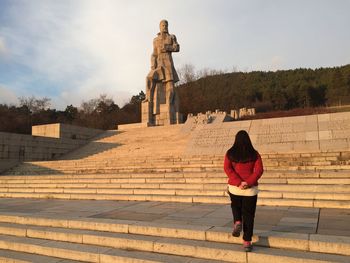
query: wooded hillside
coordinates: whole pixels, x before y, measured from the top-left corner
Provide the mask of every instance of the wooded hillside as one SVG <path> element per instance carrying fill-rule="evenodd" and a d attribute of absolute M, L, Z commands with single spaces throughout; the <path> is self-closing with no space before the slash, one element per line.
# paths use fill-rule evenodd
<path fill-rule="evenodd" d="M 230 112 L 231 109 L 236 109 L 244 107 L 255 107 L 258 112 L 264 112 L 280 110 L 287 110 L 298 108 L 342 105 L 350 103 L 350 65 L 332 68 L 322 68 L 314 70 L 310 69 L 300 69 L 271 72 L 250 72 L 248 73 L 238 72 L 212 75 L 190 82 L 183 84 L 178 87 L 180 96 L 181 111 L 186 115 L 189 113 L 195 113 L 218 109 Z"/>

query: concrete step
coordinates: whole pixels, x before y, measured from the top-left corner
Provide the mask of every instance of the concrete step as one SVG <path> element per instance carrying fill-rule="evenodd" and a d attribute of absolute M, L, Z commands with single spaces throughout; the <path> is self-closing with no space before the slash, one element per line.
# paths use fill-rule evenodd
<path fill-rule="evenodd" d="M 272 171 L 277 170 L 296 171 L 315 171 L 330 170 L 337 171 L 348 170 L 350 169 L 350 165 L 346 165 L 337 164 L 333 165 L 323 165 L 317 166 L 313 165 L 299 166 L 275 166 L 265 167 L 266 169 Z"/>
<path fill-rule="evenodd" d="M 165 152 L 162 156 L 144 155 L 140 159 L 140 156 L 130 156 L 130 154 L 125 154 L 123 155 L 119 152 L 113 152 L 109 151 L 99 155 L 89 156 L 85 158 L 90 162 L 108 162 L 108 161 L 133 163 L 152 162 L 156 161 L 163 162 L 161 161 L 176 162 L 190 162 L 207 160 L 208 161 L 223 161 L 223 155 L 169 155 L 169 151 Z M 277 160 L 286 161 L 327 161 L 348 160 L 350 159 L 350 155 L 348 152 L 347 154 L 340 152 L 327 152 L 322 153 L 301 153 L 285 154 L 281 153 L 277 154 L 261 154 L 263 160 L 268 161 L 273 161 Z M 63 163 L 67 161 L 67 158 L 65 159 L 55 160 L 56 163 Z M 84 150 L 85 156 L 89 154 L 89 149 L 85 148 Z M 69 161 L 78 163 L 77 159 L 72 159 Z M 50 163 L 50 161 L 41 161 L 42 164 Z"/>
<path fill-rule="evenodd" d="M 312 193 L 316 192 L 325 193 L 327 192 L 332 193 L 349 193 L 350 191 L 350 186 L 348 185 L 341 185 L 309 184 L 284 184 L 286 185 L 280 184 L 266 184 L 263 183 L 259 184 L 259 190 L 266 191 L 272 191 L 293 192 L 297 192 Z"/>
<path fill-rule="evenodd" d="M 3 263 L 81 263 L 84 261 L 66 260 L 65 260 L 61 258 L 44 256 L 42 255 L 32 254 L 23 252 L 19 252 L 10 250 L 0 249 L 0 262 Z"/>
<path fill-rule="evenodd" d="M 55 161 L 51 161 L 43 162 L 39 161 L 31 162 L 25 162 L 22 167 L 45 167 L 49 168 L 53 167 L 59 169 L 65 168 L 84 167 L 101 167 L 105 166 L 110 167 L 123 167 L 127 166 L 138 167 L 161 166 L 166 166 L 164 165 L 173 166 L 199 166 L 203 165 L 214 166 L 223 166 L 223 156 L 219 159 L 209 159 L 207 160 L 203 158 L 202 160 L 156 160 L 142 160 L 138 161 L 126 160 L 122 160 L 114 161 L 114 157 L 109 160 L 101 161 L 96 161 L 86 160 L 82 159 L 78 161 L 74 161 L 68 160 L 59 162 Z M 302 160 L 282 160 L 276 157 L 276 160 L 264 159 L 263 158 L 263 162 L 266 167 L 272 167 L 303 166 L 318 166 L 341 165 L 348 165 L 350 160 L 317 160 L 317 161 L 301 159 Z"/>
<path fill-rule="evenodd" d="M 334 158 L 341 159 L 349 159 L 350 155 L 349 152 L 341 152 L 322 152 L 300 153 L 277 153 L 271 154 L 265 153 L 261 153 L 262 158 L 266 160 L 271 159 L 273 160 L 278 158 L 283 160 L 286 159 L 290 159 L 294 160 L 303 159 L 322 160 L 327 159 L 334 160 Z M 222 154 L 216 154 L 194 155 L 170 154 L 169 155 L 169 151 L 160 156 L 148 155 L 144 155 L 144 159 L 159 160 L 163 160 L 165 159 L 170 160 L 185 160 L 208 159 L 218 159 L 222 158 Z M 104 152 L 104 154 L 99 154 L 92 156 L 87 159 L 91 160 L 102 160 L 107 157 L 115 157 L 115 154 L 122 152 L 114 151 L 110 151 L 108 152 Z M 119 155 L 120 160 L 130 159 L 132 161 L 138 161 L 140 157 L 136 156 L 130 156 L 124 153 Z M 86 147 L 85 152 L 89 150 Z"/>
<path fill-rule="evenodd" d="M 185 164 L 208 163 L 222 164 L 224 156 L 222 155 L 199 155 L 195 156 L 177 155 L 168 155 L 169 151 L 156 155 L 146 155 L 136 156 L 138 155 L 131 156 L 130 153 L 122 155 L 120 152 L 111 152 L 98 156 L 91 157 L 88 153 L 89 153 L 88 149 L 84 149 L 85 157 L 79 158 L 71 158 L 70 160 L 68 155 L 65 159 L 49 161 L 41 161 L 27 162 L 27 164 L 40 165 L 66 165 L 64 164 L 78 165 L 84 163 L 95 164 L 132 164 L 137 165 L 157 163 L 178 164 Z M 310 164 L 313 163 L 325 164 L 340 163 L 347 163 L 350 159 L 350 154 L 334 153 L 329 153 L 325 155 L 325 153 L 313 154 L 297 154 L 293 155 L 278 154 L 274 155 L 266 154 L 262 154 L 263 163 L 277 165 L 277 164 L 306 163 Z"/>
<path fill-rule="evenodd" d="M 100 174 L 102 173 L 80 174 L 68 174 L 70 173 L 62 174 L 50 174 L 30 175 L 32 174 L 24 175 L 18 175 L 4 174 L 0 176 L 0 182 L 5 183 L 10 181 L 7 180 L 17 180 L 18 183 L 31 180 L 42 179 L 93 179 L 98 178 L 96 179 L 129 178 L 208 178 L 206 177 L 215 178 L 225 178 L 226 176 L 222 170 L 217 172 L 187 172 L 149 173 L 139 172 L 141 173 L 108 173 Z M 336 171 L 291 171 L 276 170 L 272 171 L 265 171 L 262 178 L 350 178 L 350 170 Z"/>
<path fill-rule="evenodd" d="M 123 173 L 109 173 L 73 174 L 75 173 L 60 174 L 24 175 L 0 175 L 0 183 L 7 183 L 5 182 L 15 181 L 19 183 L 29 181 L 35 181 L 37 182 L 47 180 L 122 180 L 129 180 L 133 179 L 137 180 L 141 179 L 150 180 L 201 180 L 205 178 L 209 180 L 225 179 L 227 177 L 223 171 L 205 172 L 163 172 L 153 173 L 145 172 Z M 262 180 L 277 180 L 283 181 L 295 179 L 306 180 L 304 179 L 317 180 L 328 180 L 339 179 L 346 180 L 350 179 L 350 170 L 336 172 L 334 171 L 325 171 L 321 172 L 309 171 L 265 171 L 261 179 Z"/>
<path fill-rule="evenodd" d="M 12 183 L 16 184 L 21 183 L 32 183 L 41 184 L 58 183 L 56 184 L 63 183 L 111 183 L 120 184 L 137 183 L 141 183 L 148 184 L 146 183 L 154 184 L 165 183 L 169 184 L 184 183 L 203 183 L 204 180 L 207 183 L 226 183 L 228 179 L 224 177 L 218 178 L 204 178 L 110 178 L 106 178 L 78 179 L 74 178 L 64 179 L 57 178 L 53 179 L 47 179 L 23 180 L 17 179 L 19 180 L 13 180 L 7 179 L 4 184 L 8 183 Z M 325 181 L 328 180 L 335 180 L 333 179 L 321 179 Z M 276 181 L 281 180 L 286 180 L 284 179 L 275 179 Z"/>
<path fill-rule="evenodd" d="M 203 177 L 205 178 L 111 178 L 113 179 L 105 178 L 77 179 L 73 178 L 65 179 L 32 179 L 24 180 L 16 179 L 12 180 L 8 179 L 0 183 L 0 187 L 4 188 L 19 187 L 47 187 L 51 188 L 55 187 L 62 188 L 91 188 L 89 187 L 98 188 L 163 188 L 167 189 L 171 188 L 178 189 L 209 189 L 213 190 L 226 188 L 227 184 L 227 178 L 209 178 Z M 264 178 L 264 177 L 259 180 L 259 186 L 270 185 L 271 189 L 280 187 L 285 190 L 290 191 L 289 189 L 295 190 L 300 185 L 301 190 L 306 189 L 310 190 L 316 187 L 323 190 L 332 189 L 332 187 L 338 187 L 343 192 L 350 188 L 350 178 Z"/>
<path fill-rule="evenodd" d="M 120 252 L 124 249 L 138 251 L 151 252 L 154 256 L 166 254 L 188 257 L 235 262 L 251 262 L 267 257 L 275 263 L 282 259 L 287 260 L 281 262 L 296 262 L 295 257 L 304 262 L 314 262 L 309 260 L 330 260 L 334 262 L 345 262 L 350 254 L 350 238 L 309 234 L 298 234 L 275 232 L 268 233 L 257 230 L 260 234 L 254 236 L 253 241 L 256 247 L 256 252 L 252 252 L 257 258 L 252 257 L 249 261 L 249 254 L 244 253 L 240 245 L 242 239 L 231 236 L 231 230 L 227 228 L 215 228 L 203 226 L 199 227 L 188 226 L 184 228 L 179 225 L 163 225 L 133 221 L 117 221 L 112 223 L 111 220 L 91 219 L 59 219 L 22 217 L 5 215 L 0 217 L 1 222 L 0 227 L 0 247 L 7 245 L 7 249 L 22 250 L 22 246 L 34 248 L 35 253 L 53 256 L 50 252 L 55 248 L 60 250 L 54 254 L 65 252 L 65 257 L 76 260 L 91 260 L 90 262 L 106 262 L 92 260 L 98 252 L 100 261 L 105 254 L 110 254 L 109 248 L 113 248 Z M 3 223 L 10 220 L 15 223 Z M 159 261 L 163 262 L 180 262 L 178 261 Z"/>
<path fill-rule="evenodd" d="M 19 187 L 4 188 L 0 188 L 0 193 L 44 193 L 51 194 L 55 193 L 76 194 L 108 194 L 131 195 L 161 195 L 184 196 L 208 196 L 217 197 L 228 196 L 225 185 L 221 190 L 181 189 L 157 189 L 147 188 L 143 189 L 127 188 L 57 188 L 31 187 L 27 187 L 23 188 Z M 322 192 L 311 192 L 301 191 L 297 192 L 289 191 L 282 191 L 281 189 L 267 190 L 259 190 L 259 198 L 268 198 L 291 199 L 302 199 L 325 200 L 350 200 L 350 186 L 346 190 L 347 192 L 338 193 L 334 191 L 334 188 L 330 189 L 326 189 Z"/>
<path fill-rule="evenodd" d="M 184 183 L 168 184 L 146 183 L 148 184 L 142 183 L 125 183 L 121 184 L 111 183 L 76 183 L 72 183 L 64 183 L 60 184 L 56 183 L 46 183 L 48 184 L 39 183 L 41 184 L 31 183 L 22 184 L 18 183 L 13 183 L 1 184 L 1 188 L 16 188 L 20 187 L 25 188 L 69 188 L 116 188 L 114 189 L 123 188 L 148 189 L 197 189 L 214 190 L 218 190 L 227 189 L 227 183 L 215 184 L 188 184 Z"/>
<path fill-rule="evenodd" d="M 126 201 L 147 201 L 170 202 L 197 203 L 222 204 L 228 204 L 230 199 L 226 196 L 195 195 L 166 195 L 156 194 L 152 195 L 148 194 L 132 194 L 128 195 L 124 194 L 108 194 L 74 193 L 38 193 L 4 192 L 0 192 L 0 198 L 28 198 L 51 199 L 82 200 L 103 200 Z M 296 194 L 286 194 L 284 199 L 284 193 L 281 194 L 271 193 L 265 195 L 269 197 L 258 198 L 258 205 L 277 206 L 290 206 L 303 207 L 326 208 L 331 208 L 350 209 L 350 200 L 330 200 L 326 198 L 337 198 L 331 194 L 327 195 L 321 193 L 316 197 L 320 199 L 312 199 L 316 195 L 310 194 L 303 199 L 300 199 L 300 195 Z M 321 197 L 326 199 L 324 201 Z"/>
<path fill-rule="evenodd" d="M 47 163 L 43 164 L 38 162 L 25 163 L 22 167 L 31 168 L 35 169 L 41 167 L 56 169 L 90 168 L 95 167 L 100 168 L 104 167 L 123 168 L 127 167 L 134 168 L 161 167 L 167 166 L 174 167 L 196 167 L 200 166 L 209 167 L 221 167 L 223 164 L 223 160 L 213 161 L 214 160 L 188 161 L 159 161 L 155 160 L 151 162 L 142 162 L 138 163 L 128 162 L 117 162 L 105 161 L 101 162 L 81 161 L 79 163 L 75 162 L 67 161 L 63 163 L 57 163 L 53 161 L 51 163 Z M 306 161 L 267 161 L 263 160 L 264 166 L 268 168 L 271 167 L 288 167 L 290 166 L 295 167 L 312 166 L 317 167 L 330 166 L 343 165 L 345 166 L 350 164 L 345 161 L 320 161 L 316 162 Z"/>
<path fill-rule="evenodd" d="M 2 192 L 43 193 L 83 193 L 106 194 L 143 194 L 158 195 L 156 194 L 165 195 L 199 195 L 222 196 L 226 196 L 226 184 L 221 189 L 215 190 L 189 189 L 180 189 L 140 188 L 93 188 L 93 184 L 87 188 L 61 188 L 57 187 L 53 188 L 37 187 L 17 187 L 16 186 L 5 188 L 0 188 L 1 193 Z M 260 190 L 259 195 L 261 197 L 281 198 L 291 196 L 297 196 L 292 198 L 311 199 L 345 200 L 349 199 L 350 188 L 340 187 L 339 188 L 343 193 L 337 193 L 333 191 L 339 189 L 334 186 L 329 189 L 322 188 L 317 192 L 315 187 L 313 185 L 313 192 L 306 192 L 297 188 L 298 191 L 293 191 L 287 188 L 286 191 L 282 191 L 276 187 L 274 189 L 264 190 Z"/>
<path fill-rule="evenodd" d="M 73 192 L 98 193 L 129 193 L 127 194 L 138 193 L 141 191 L 146 191 L 148 192 L 155 191 L 159 193 L 164 192 L 171 194 L 177 194 L 187 192 L 193 194 L 216 191 L 221 192 L 226 191 L 228 185 L 224 184 L 212 184 L 214 185 L 207 184 L 203 185 L 195 184 L 192 185 L 188 184 L 174 184 L 172 189 L 169 185 L 149 184 L 146 185 L 142 184 L 135 184 L 128 188 L 124 185 L 114 184 L 38 184 L 17 184 L 6 184 L 0 185 L 0 192 L 49 192 L 64 193 L 69 191 Z M 298 193 L 331 193 L 344 194 L 346 195 L 350 193 L 350 187 L 346 185 L 289 185 L 267 184 L 260 184 L 259 187 L 260 193 L 267 192 Z"/>
<path fill-rule="evenodd" d="M 241 244 L 241 238 L 232 237 L 230 228 L 206 226 L 174 225 L 135 221 L 99 219 L 93 218 L 84 219 L 76 218 L 71 219 L 59 218 L 31 217 L 15 215 L 0 215 L 0 240 L 2 235 L 41 239 L 100 246 L 127 249 L 191 256 L 208 259 L 228 260 L 222 257 L 231 249 L 238 254 L 242 254 L 242 248 L 233 244 Z M 339 260 L 350 255 L 350 237 L 329 236 L 314 234 L 296 234 L 271 231 L 269 232 L 256 230 L 252 240 L 256 247 L 266 247 L 273 251 L 273 248 L 284 249 L 285 255 L 291 252 L 298 254 L 297 250 L 302 251 L 323 253 L 326 258 L 332 256 Z M 220 254 L 207 253 L 212 249 L 219 249 Z M 205 254 L 199 255 L 195 249 L 188 251 L 195 246 Z M 185 254 L 179 254 L 182 248 Z M 166 252 L 160 248 L 166 248 Z M 203 250 L 204 246 L 208 251 Z M 262 250 L 258 248 L 257 252 Z M 337 254 L 343 256 L 335 256 Z"/>
<path fill-rule="evenodd" d="M 97 183 L 132 184 L 134 183 L 139 184 L 182 184 L 203 184 L 204 181 L 207 184 L 223 184 L 227 183 L 227 177 L 223 174 L 219 177 L 197 177 L 193 178 L 189 177 L 187 178 L 181 177 L 156 177 L 154 178 L 150 177 L 144 178 L 140 177 L 132 178 L 116 178 L 114 177 L 110 178 L 106 177 L 98 178 L 99 177 L 91 178 L 82 178 L 84 177 L 76 178 L 74 177 L 63 179 L 59 176 L 48 179 L 44 179 L 44 177 L 36 179 L 28 179 L 24 177 L 20 179 L 1 179 L 0 184 L 9 184 L 13 183 L 18 184 L 32 183 L 41 184 L 46 184 L 55 183 L 59 184 L 70 183 L 77 183 L 88 184 Z M 304 185 L 310 184 L 317 185 L 335 185 L 339 184 L 346 185 L 350 185 L 350 178 L 267 178 L 263 176 L 258 182 L 262 184 L 288 184 L 293 185 L 297 184 Z"/>
<path fill-rule="evenodd" d="M 204 172 L 188 173 L 175 172 L 171 173 L 123 173 L 101 174 L 58 174 L 26 175 L 0 175 L 0 183 L 13 182 L 15 181 L 19 183 L 31 180 L 33 181 L 37 180 L 72 179 L 113 179 L 136 178 L 199 178 L 221 178 L 227 176 L 222 172 L 214 172 L 210 173 Z M 280 177 L 284 176 L 276 173 L 270 173 L 263 177 L 272 178 Z M 311 173 L 306 177 L 320 177 L 319 173 Z M 304 175 L 293 174 L 297 177 L 303 177 Z M 350 177 L 347 173 L 344 177 Z M 293 177 L 292 174 L 289 176 Z"/>
<path fill-rule="evenodd" d="M 7 174 L 12 174 L 16 175 L 25 174 L 79 174 L 86 173 L 84 174 L 109 173 L 141 173 L 139 172 L 147 173 L 154 172 L 158 173 L 165 172 L 219 172 L 223 171 L 222 165 L 189 165 L 185 166 L 181 165 L 165 165 L 161 167 L 161 166 L 134 167 L 130 166 L 118 167 L 112 167 L 104 166 L 98 167 L 94 166 L 90 167 L 81 167 L 61 168 L 51 167 L 53 168 L 37 167 L 19 167 L 9 171 Z M 265 165 L 265 170 L 274 172 L 281 171 L 299 172 L 326 171 L 339 171 L 350 170 L 350 165 L 326 165 L 322 166 L 276 166 L 266 167 Z"/>
<path fill-rule="evenodd" d="M 153 195 L 157 194 L 164 195 L 189 195 L 196 196 L 200 195 L 221 196 L 225 195 L 227 187 L 226 183 L 215 184 L 215 183 L 210 184 L 178 183 L 161 184 L 155 183 L 126 183 L 122 184 L 108 183 L 28 183 L 24 184 L 16 183 L 9 183 L 5 184 L 0 184 L 0 190 L 3 194 L 10 193 L 75 193 L 108 194 L 148 194 Z M 334 185 L 292 184 L 267 184 L 261 183 L 259 187 L 261 197 L 281 198 L 283 197 L 288 198 L 295 195 L 295 198 L 308 199 L 310 198 L 315 199 L 346 200 L 350 192 L 350 187 L 347 185 Z"/>
<path fill-rule="evenodd" d="M 77 262 L 83 262 L 106 263 L 116 262 L 135 263 L 181 262 L 190 262 L 195 259 L 187 256 L 183 256 L 179 253 L 171 255 L 164 253 L 158 253 L 157 251 L 139 250 L 130 249 L 132 240 L 125 246 L 119 243 L 118 245 L 112 246 L 109 244 L 105 244 L 108 246 L 96 245 L 89 245 L 85 244 L 69 242 L 56 241 L 49 239 L 22 237 L 6 235 L 0 235 L 0 248 L 17 252 L 28 252 L 37 255 L 44 255 L 50 257 L 57 257 L 63 259 L 60 263 Z M 209 263 L 209 261 L 199 259 L 198 263 Z M 114 248 L 121 245 L 122 249 Z M 217 263 L 221 261 L 214 260 L 213 262 Z M 100 237 L 100 239 L 109 239 L 104 237 Z M 143 246 L 148 242 L 142 242 Z M 338 256 L 339 260 L 342 256 Z"/>
<path fill-rule="evenodd" d="M 194 167 L 172 168 L 167 167 L 161 168 L 147 168 L 139 169 L 127 168 L 119 169 L 105 167 L 99 169 L 95 168 L 87 169 L 69 169 L 65 170 L 49 169 L 43 168 L 45 169 L 27 169 L 11 171 L 6 174 L 10 174 L 19 175 L 34 174 L 32 175 L 39 174 L 92 174 L 101 173 L 99 174 L 106 173 L 136 173 L 140 172 L 147 173 L 154 172 L 158 173 L 163 172 L 203 172 L 201 171 L 213 172 L 222 171 L 222 168 L 216 168 Z"/>

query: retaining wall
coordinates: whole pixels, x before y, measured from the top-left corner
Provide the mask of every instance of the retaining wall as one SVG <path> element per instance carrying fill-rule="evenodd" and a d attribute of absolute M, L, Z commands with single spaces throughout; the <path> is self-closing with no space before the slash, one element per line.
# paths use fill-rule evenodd
<path fill-rule="evenodd" d="M 23 161 L 31 161 L 48 160 L 57 158 L 87 143 L 89 139 L 104 131 L 101 130 L 91 129 L 71 125 L 59 124 L 51 124 L 47 125 L 32 126 L 32 128 L 34 135 L 28 135 L 0 132 L 0 173 L 10 168 Z"/>
<path fill-rule="evenodd" d="M 314 115 L 291 117 L 276 118 L 255 120 L 237 121 L 217 123 L 201 124 L 192 127 L 188 127 L 184 130 L 191 131 L 192 136 L 186 151 L 187 154 L 223 154 L 233 145 L 235 134 L 240 130 L 246 130 L 249 134 L 254 145 L 259 152 L 264 153 L 320 152 L 341 151 L 350 151 L 350 112 L 343 112 L 341 113 L 335 113 Z"/>

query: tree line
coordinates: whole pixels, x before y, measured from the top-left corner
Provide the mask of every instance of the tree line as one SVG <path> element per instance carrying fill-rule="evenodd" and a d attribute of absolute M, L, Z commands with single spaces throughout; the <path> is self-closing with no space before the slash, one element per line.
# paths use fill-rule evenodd
<path fill-rule="evenodd" d="M 63 123 L 87 127 L 107 130 L 108 129 L 116 129 L 116 125 L 129 123 L 140 122 L 141 102 L 145 98 L 145 94 L 141 91 L 138 95 L 133 96 L 123 107 L 119 107 L 113 100 L 104 94 L 98 98 L 87 101 L 83 101 L 79 108 L 72 105 L 67 106 L 63 111 L 50 108 L 50 99 L 45 97 L 41 98 L 32 97 L 26 98 L 23 97 L 19 98 L 19 105 L 14 105 L 0 104 L 0 131 L 5 132 L 10 132 L 27 134 L 31 134 L 31 126 L 36 125 L 55 123 Z"/>
<path fill-rule="evenodd" d="M 180 109 L 186 118 L 188 113 L 196 113 L 219 109 L 228 112 L 233 109 L 255 107 L 257 112 L 263 113 L 305 108 L 344 105 L 350 104 L 350 65 L 330 68 L 285 70 L 273 72 L 256 71 L 252 72 L 228 72 L 206 69 L 196 72 L 192 65 L 186 65 L 178 70 L 180 81 L 176 87 L 180 98 Z M 0 131 L 30 134 L 32 125 L 48 124 L 57 122 L 101 129 L 115 129 L 116 125 L 141 122 L 141 102 L 146 97 L 142 90 L 139 94 L 132 96 L 128 103 L 120 107 L 110 98 L 106 95 L 101 95 L 97 98 L 82 102 L 79 108 L 70 104 L 62 111 L 50 108 L 50 98 L 19 98 L 19 105 L 0 104 Z"/>

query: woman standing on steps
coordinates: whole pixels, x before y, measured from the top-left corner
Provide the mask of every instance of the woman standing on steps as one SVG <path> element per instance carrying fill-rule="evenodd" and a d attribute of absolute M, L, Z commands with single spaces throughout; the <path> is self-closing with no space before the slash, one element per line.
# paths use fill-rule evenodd
<path fill-rule="evenodd" d="M 243 246 L 246 252 L 250 252 L 252 249 L 252 239 L 258 191 L 258 181 L 263 173 L 263 166 L 260 154 L 255 150 L 247 132 L 241 129 L 236 135 L 234 145 L 226 152 L 224 163 L 224 170 L 228 178 L 228 191 L 231 201 L 231 205 L 234 222 L 232 235 L 236 237 L 240 236 L 243 224 Z"/>

